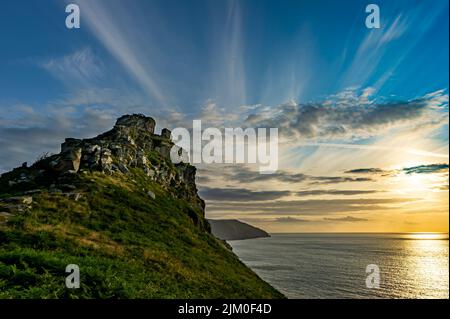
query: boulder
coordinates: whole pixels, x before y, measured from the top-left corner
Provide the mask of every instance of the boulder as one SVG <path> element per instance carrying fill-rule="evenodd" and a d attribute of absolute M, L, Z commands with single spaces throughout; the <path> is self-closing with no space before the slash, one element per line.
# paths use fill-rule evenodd
<path fill-rule="evenodd" d="M 124 174 L 130 173 L 129 172 L 129 170 L 125 164 L 121 163 L 118 164 L 118 169 Z"/>
<path fill-rule="evenodd" d="M 151 191 L 149 191 L 148 190 L 147 195 L 153 199 L 157 198 L 156 197 L 156 195 Z"/>
<path fill-rule="evenodd" d="M 163 144 L 160 146 L 155 148 L 155 152 L 156 151 L 165 159 L 170 160 L 170 153 L 172 146 L 173 145 L 167 144 Z"/>
<path fill-rule="evenodd" d="M 119 118 L 116 122 L 115 127 L 122 127 L 135 128 L 139 130 L 142 130 L 148 133 L 153 134 L 154 134 L 154 131 L 156 123 L 154 119 L 150 117 L 147 117 L 141 114 L 135 114 L 131 115 L 125 115 Z"/>
<path fill-rule="evenodd" d="M 161 137 L 167 139 L 171 140 L 171 131 L 169 129 L 165 128 L 163 128 L 161 133 Z"/>
<path fill-rule="evenodd" d="M 1 199 L 0 198 L 0 202 L 6 203 L 10 203 L 22 205 L 31 205 L 33 202 L 33 198 L 30 196 L 24 196 L 20 197 L 12 197 Z"/>
<path fill-rule="evenodd" d="M 49 163 L 51 167 L 58 172 L 78 172 L 80 165 L 82 153 L 81 140 L 71 138 L 67 138 L 64 143 L 61 144 L 61 151 L 58 157 L 54 160 Z"/>

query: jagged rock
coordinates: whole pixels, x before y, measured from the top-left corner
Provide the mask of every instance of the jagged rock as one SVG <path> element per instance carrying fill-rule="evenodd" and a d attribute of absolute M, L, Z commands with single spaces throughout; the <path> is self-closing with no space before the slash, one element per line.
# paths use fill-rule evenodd
<path fill-rule="evenodd" d="M 1 208 L 5 210 L 10 213 L 20 213 L 24 211 L 24 206 L 22 205 L 3 205 Z"/>
<path fill-rule="evenodd" d="M 77 192 L 71 192 L 73 193 L 68 193 L 69 198 L 75 200 L 73 201 L 77 201 L 82 198 L 82 194 Z"/>
<path fill-rule="evenodd" d="M 22 204 L 29 205 L 31 205 L 33 202 L 33 198 L 30 196 L 24 196 L 26 197 L 22 197 Z"/>
<path fill-rule="evenodd" d="M 60 184 L 59 187 L 60 188 L 63 190 L 75 190 L 77 187 L 75 185 L 67 184 Z"/>
<path fill-rule="evenodd" d="M 66 138 L 65 142 L 61 146 L 61 151 L 59 156 L 54 160 L 50 164 L 51 167 L 58 172 L 78 172 L 80 165 L 81 157 L 82 155 L 81 140 L 70 138 Z"/>
<path fill-rule="evenodd" d="M 167 139 L 169 139 L 170 141 L 171 137 L 171 131 L 169 129 L 165 128 L 163 128 L 161 132 L 161 137 Z"/>
<path fill-rule="evenodd" d="M 147 167 L 145 167 L 144 170 L 147 176 L 151 177 L 151 178 L 155 177 L 155 172 L 154 170 Z"/>
<path fill-rule="evenodd" d="M 7 212 L 0 211 L 0 224 L 2 224 L 6 223 L 9 217 L 13 215 L 12 214 Z"/>
<path fill-rule="evenodd" d="M 1 199 L 0 198 L 0 202 L 7 203 L 12 203 L 22 205 L 31 205 L 33 202 L 33 198 L 30 196 L 25 196 L 21 197 L 12 197 Z"/>
<path fill-rule="evenodd" d="M 129 173 L 129 170 L 126 165 L 122 164 L 123 163 L 118 163 L 118 167 L 121 172 L 125 174 Z"/>
<path fill-rule="evenodd" d="M 159 173 L 159 178 L 163 180 L 167 180 L 168 178 L 168 172 L 164 170 Z"/>
<path fill-rule="evenodd" d="M 135 115 L 125 115 L 119 118 L 116 122 L 115 127 L 121 127 L 119 126 L 128 127 L 132 127 L 136 128 L 140 130 L 143 130 L 153 135 L 156 123 L 153 118 L 147 117 L 143 115 L 137 114 L 133 114 Z"/>
<path fill-rule="evenodd" d="M 146 167 L 148 162 L 148 161 L 145 155 L 141 153 L 139 153 L 136 158 L 137 164 L 137 166 L 142 167 Z"/>
<path fill-rule="evenodd" d="M 19 177 L 13 180 L 9 180 L 8 183 L 9 186 L 12 187 L 22 183 L 28 183 L 32 181 L 33 177 L 28 175 L 25 173 L 20 173 Z M 21 167 L 22 169 L 25 167 Z"/>
<path fill-rule="evenodd" d="M 11 214 L 10 213 L 1 211 L 0 214 L 0 216 L 7 218 L 13 215 Z"/>
<path fill-rule="evenodd" d="M 19 197 L 12 197 L 0 199 L 0 210 L 5 211 L 10 214 L 19 213 L 20 213 L 26 210 L 24 209 L 30 208 L 33 202 L 33 198 L 30 196 L 23 196 Z"/>
<path fill-rule="evenodd" d="M 163 157 L 168 160 L 170 160 L 170 151 L 172 147 L 172 145 L 168 144 L 170 145 L 162 145 L 161 148 L 160 152 Z"/>
<path fill-rule="evenodd" d="M 101 168 L 104 172 L 109 173 L 112 171 L 112 165 L 113 161 L 111 151 L 108 149 L 102 149 L 100 157 L 100 162 Z"/>
<path fill-rule="evenodd" d="M 35 194 L 42 193 L 42 190 L 40 189 L 35 189 L 33 190 L 29 190 L 24 192 L 25 195 L 31 195 Z"/>
<path fill-rule="evenodd" d="M 98 145 L 97 145 L 93 144 L 95 145 L 90 145 L 86 148 L 86 152 L 90 154 L 95 153 L 96 153 L 96 152 L 101 150 L 101 147 Z"/>

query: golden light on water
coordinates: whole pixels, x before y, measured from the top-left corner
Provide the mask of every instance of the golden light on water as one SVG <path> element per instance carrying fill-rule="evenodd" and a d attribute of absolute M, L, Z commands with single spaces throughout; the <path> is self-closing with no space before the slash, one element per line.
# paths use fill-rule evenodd
<path fill-rule="evenodd" d="M 405 284 L 401 287 L 405 298 L 449 298 L 449 290 L 448 292 L 449 279 L 448 268 L 449 270 L 448 257 L 448 234 L 444 233 L 408 233 L 404 242 L 403 247 L 407 257 L 405 260 L 404 265 Z"/>
<path fill-rule="evenodd" d="M 409 239 L 426 240 L 437 240 L 448 239 L 448 234 L 442 233 L 430 233 L 422 232 L 420 233 L 411 233 L 407 234 L 407 238 Z"/>

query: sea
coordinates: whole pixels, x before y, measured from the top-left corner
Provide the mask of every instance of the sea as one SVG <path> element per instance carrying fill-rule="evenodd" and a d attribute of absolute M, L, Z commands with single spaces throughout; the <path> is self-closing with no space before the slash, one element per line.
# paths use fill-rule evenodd
<path fill-rule="evenodd" d="M 228 241 L 236 255 L 262 278 L 289 298 L 303 299 L 307 298 L 324 299 L 375 298 L 394 299 L 430 298 L 449 299 L 449 234 L 433 233 L 372 234 L 301 233 L 303 234 L 271 234 L 271 237 L 245 240 Z"/>

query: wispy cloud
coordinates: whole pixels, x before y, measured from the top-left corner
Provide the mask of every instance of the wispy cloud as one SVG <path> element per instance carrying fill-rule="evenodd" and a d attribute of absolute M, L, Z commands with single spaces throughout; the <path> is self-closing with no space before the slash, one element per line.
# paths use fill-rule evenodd
<path fill-rule="evenodd" d="M 209 188 L 205 187 L 200 190 L 200 194 L 203 198 L 207 200 L 220 201 L 265 201 L 278 199 L 282 197 L 290 195 L 291 191 L 252 191 L 248 189 L 240 188 Z"/>
<path fill-rule="evenodd" d="M 152 66 L 152 58 L 148 50 L 144 51 L 139 48 L 140 41 L 129 37 L 131 33 L 126 31 L 130 27 L 125 24 L 133 20 L 128 20 L 124 23 L 117 23 L 124 20 L 117 15 L 126 12 L 126 9 L 118 7 L 110 3 L 95 1 L 80 1 L 83 11 L 83 17 L 86 24 L 93 32 L 93 33 L 105 47 L 130 74 L 144 90 L 147 94 L 161 103 L 165 101 L 165 96 L 156 79 L 157 75 Z M 115 10 L 113 15 L 112 11 L 112 6 Z"/>
<path fill-rule="evenodd" d="M 355 217 L 351 216 L 347 216 L 345 217 L 330 218 L 328 217 L 324 218 L 325 221 L 340 222 L 362 222 L 369 221 L 368 219 Z"/>
<path fill-rule="evenodd" d="M 242 37 L 242 15 L 239 1 L 232 0 L 228 2 L 227 13 L 224 28 L 219 35 L 219 39 L 214 66 L 215 70 L 213 76 L 216 85 L 214 93 L 220 95 L 220 99 L 230 108 L 232 108 L 246 103 L 246 88 L 244 58 L 244 40 Z"/>
<path fill-rule="evenodd" d="M 378 193 L 381 191 L 373 190 L 341 190 L 334 189 L 330 190 L 313 190 L 301 191 L 295 192 L 296 195 L 301 196 L 312 196 L 331 195 L 340 195 L 349 196 L 358 195 L 371 194 Z"/>
<path fill-rule="evenodd" d="M 408 174 L 423 174 L 440 173 L 449 172 L 449 164 L 440 163 L 438 164 L 430 164 L 420 165 L 394 170 L 387 170 L 379 168 L 359 168 L 345 171 L 344 173 L 349 174 L 362 174 L 377 175 L 382 174 L 386 176 L 402 173 Z"/>
<path fill-rule="evenodd" d="M 89 47 L 86 47 L 64 56 L 45 60 L 40 62 L 38 65 L 48 71 L 51 75 L 60 80 L 68 86 L 77 87 L 81 85 L 92 84 L 92 81 L 99 80 L 102 76 L 104 67 L 102 62 L 92 51 Z"/>
<path fill-rule="evenodd" d="M 362 39 L 353 56 L 351 65 L 347 69 L 342 78 L 341 84 L 345 87 L 356 85 L 361 86 L 365 86 L 368 82 L 380 69 L 384 69 L 384 74 L 378 77 L 377 81 L 373 86 L 377 91 L 382 88 L 389 78 L 393 76 L 399 64 L 409 55 L 420 40 L 424 37 L 434 24 L 441 13 L 448 9 L 444 2 L 435 2 L 433 6 L 423 2 L 407 9 L 395 16 L 386 15 L 382 15 L 382 28 L 378 29 L 373 29 Z M 389 62 L 387 68 L 381 64 L 395 56 L 395 63 Z M 402 50 L 395 49 L 395 45 L 401 40 L 403 45 Z M 407 41 L 401 38 L 409 37 Z"/>
<path fill-rule="evenodd" d="M 280 223 L 299 223 L 310 222 L 310 220 L 306 219 L 291 217 L 280 217 L 278 218 L 277 218 L 273 221 Z"/>
<path fill-rule="evenodd" d="M 210 202 L 207 206 L 207 212 L 212 213 L 217 211 L 224 212 L 246 212 L 246 214 L 269 215 L 325 215 L 346 212 L 395 211 L 399 208 L 395 204 L 404 206 L 409 203 L 413 203 L 419 200 L 415 198 L 402 198 L 367 198 L 345 199 L 327 199 L 321 200 L 317 199 L 305 200 L 297 200 L 285 201 L 279 200 L 268 202 L 263 205 L 259 203 L 247 202 Z"/>
<path fill-rule="evenodd" d="M 448 172 L 449 170 L 449 165 L 447 164 L 432 164 L 428 165 L 422 165 L 411 167 L 404 168 L 403 171 L 407 174 L 422 174 L 439 173 Z"/>
<path fill-rule="evenodd" d="M 357 168 L 359 169 L 354 169 L 345 171 L 344 173 L 351 174 L 378 174 L 385 173 L 387 172 L 379 168 Z"/>
<path fill-rule="evenodd" d="M 356 85 L 365 85 L 369 79 L 378 68 L 388 48 L 391 41 L 399 38 L 404 34 L 407 29 L 406 19 L 400 13 L 397 17 L 382 21 L 383 27 L 380 29 L 371 29 L 362 40 L 354 54 L 352 62 L 342 77 L 342 82 L 345 87 Z"/>
<path fill-rule="evenodd" d="M 371 182 L 374 179 L 366 177 L 329 176 L 316 176 L 292 171 L 280 170 L 272 174 L 260 174 L 259 171 L 252 170 L 246 166 L 238 167 L 224 167 L 222 169 L 222 176 L 227 178 L 244 184 L 266 182 L 277 182 L 291 184 L 296 184 L 306 182 L 316 184 L 321 184 L 325 185 L 330 184 Z M 214 174 L 214 170 L 209 170 L 206 168 L 200 169 L 200 174 Z"/>

